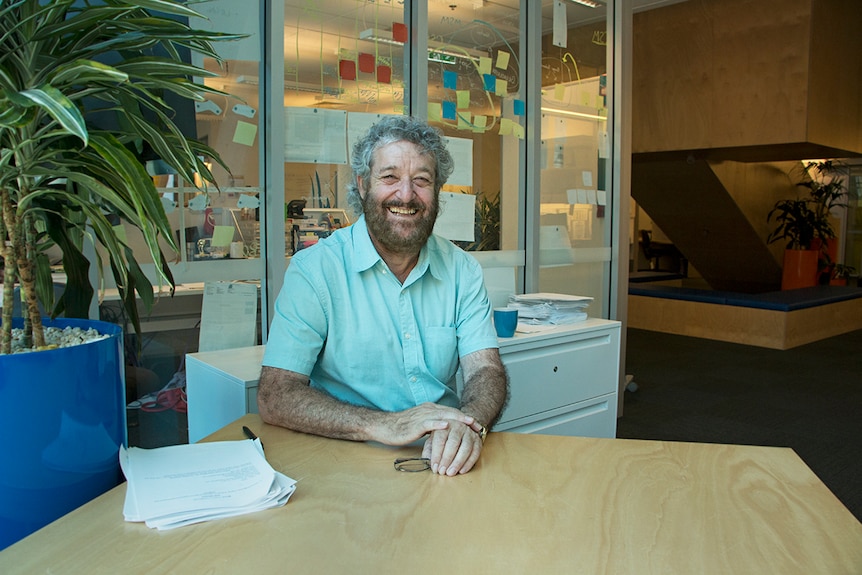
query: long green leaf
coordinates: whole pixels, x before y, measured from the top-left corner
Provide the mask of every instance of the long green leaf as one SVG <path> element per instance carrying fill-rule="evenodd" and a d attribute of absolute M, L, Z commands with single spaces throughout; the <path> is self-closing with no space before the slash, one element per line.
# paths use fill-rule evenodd
<path fill-rule="evenodd" d="M 88 131 L 83 117 L 77 107 L 61 92 L 51 86 L 46 85 L 38 88 L 24 90 L 19 93 L 30 100 L 42 109 L 62 126 L 65 130 L 81 139 L 86 146 L 88 139 Z"/>
<path fill-rule="evenodd" d="M 127 73 L 117 68 L 91 60 L 79 59 L 69 64 L 60 66 L 56 69 L 54 77 L 52 81 L 55 85 L 60 85 L 69 82 L 76 84 L 84 84 L 92 82 L 101 83 L 116 83 L 128 81 L 129 77 Z"/>

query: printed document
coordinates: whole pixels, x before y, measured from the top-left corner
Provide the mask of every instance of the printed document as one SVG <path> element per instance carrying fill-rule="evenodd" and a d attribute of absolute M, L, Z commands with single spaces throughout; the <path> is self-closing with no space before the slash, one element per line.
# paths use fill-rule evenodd
<path fill-rule="evenodd" d="M 233 516 L 284 505 L 295 490 L 295 481 L 274 470 L 265 459 L 259 439 L 178 445 L 152 449 L 132 448 L 120 450 L 120 464 L 128 482 L 123 515 L 127 521 L 144 522 L 151 528 L 168 529 L 217 518 Z"/>

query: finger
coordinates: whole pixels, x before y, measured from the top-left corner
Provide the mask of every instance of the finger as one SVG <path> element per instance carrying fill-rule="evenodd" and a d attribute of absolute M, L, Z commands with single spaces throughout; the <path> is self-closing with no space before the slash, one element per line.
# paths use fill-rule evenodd
<path fill-rule="evenodd" d="M 474 467 L 480 456 L 483 445 L 480 440 L 478 445 L 474 445 L 470 455 L 465 463 L 461 467 L 458 474 L 464 474 L 470 471 Z"/>
<path fill-rule="evenodd" d="M 457 473 L 461 465 L 466 459 L 471 449 L 471 445 L 465 433 L 473 433 L 464 426 L 454 426 L 450 431 L 441 455 L 437 472 L 442 475 L 453 475 Z M 461 451 L 466 447 L 467 451 L 465 454 Z"/>
<path fill-rule="evenodd" d="M 450 434 L 452 429 L 448 428 L 447 429 L 437 431 L 431 434 L 426 444 L 429 451 L 428 456 L 432 472 L 437 474 L 439 468 L 442 456 Z"/>
<path fill-rule="evenodd" d="M 423 414 L 423 417 L 438 419 L 448 419 L 458 421 L 471 426 L 476 423 L 475 418 L 462 412 L 459 409 L 434 403 L 426 402 L 408 410 Z"/>
<path fill-rule="evenodd" d="M 467 473 L 474 465 L 479 458 L 482 447 L 481 441 L 477 439 L 473 432 L 467 430 L 467 435 L 462 438 L 462 442 L 454 459 L 448 468 L 446 474 L 450 476 Z"/>

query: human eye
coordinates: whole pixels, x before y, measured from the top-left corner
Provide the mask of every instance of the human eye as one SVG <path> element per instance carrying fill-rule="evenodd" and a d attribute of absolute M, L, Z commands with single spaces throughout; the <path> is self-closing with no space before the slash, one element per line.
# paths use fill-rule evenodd
<path fill-rule="evenodd" d="M 398 181 L 398 177 L 395 175 L 391 173 L 384 173 L 379 176 L 379 179 L 383 182 L 389 184 L 394 183 Z"/>
<path fill-rule="evenodd" d="M 430 178 L 426 176 L 419 176 L 412 179 L 414 184 L 421 188 L 425 188 L 431 186 L 433 182 L 432 182 Z"/>

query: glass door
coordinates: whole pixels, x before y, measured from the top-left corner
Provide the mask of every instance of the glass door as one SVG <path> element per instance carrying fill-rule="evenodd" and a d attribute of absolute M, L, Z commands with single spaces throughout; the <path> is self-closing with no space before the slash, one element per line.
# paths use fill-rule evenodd
<path fill-rule="evenodd" d="M 543 2 L 543 35 L 541 43 L 541 132 L 538 249 L 538 291 L 594 297 L 594 301 L 588 310 L 590 317 L 609 317 L 608 298 L 612 254 L 611 165 L 611 143 L 608 131 L 609 94 L 608 89 L 607 6 L 599 2 L 555 2 Z"/>

